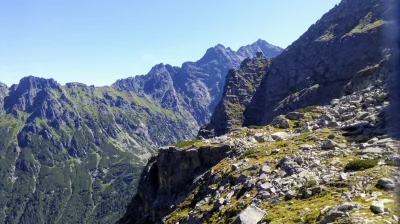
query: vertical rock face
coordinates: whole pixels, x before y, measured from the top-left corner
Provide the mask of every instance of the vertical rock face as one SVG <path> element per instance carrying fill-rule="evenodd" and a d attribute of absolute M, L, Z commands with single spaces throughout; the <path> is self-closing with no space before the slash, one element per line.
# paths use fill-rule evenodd
<path fill-rule="evenodd" d="M 268 123 L 276 116 L 285 112 L 310 105 L 325 104 L 335 97 L 339 97 L 343 92 L 343 88 L 358 72 L 378 64 L 391 55 L 390 48 L 384 40 L 390 37 L 383 30 L 394 29 L 393 17 L 394 11 L 394 0 L 349 0 L 343 1 L 327 13 L 296 41 L 274 60 L 269 70 L 264 77 L 251 103 L 245 111 L 245 125 L 260 125 Z"/>
<path fill-rule="evenodd" d="M 123 223 L 156 223 L 161 222 L 161 218 L 169 213 L 187 197 L 187 193 L 193 190 L 191 184 L 194 180 L 196 176 L 200 175 L 227 156 L 231 149 L 229 145 L 215 147 L 211 146 L 206 146 L 197 148 L 193 148 L 185 150 L 174 147 L 168 147 L 160 148 L 158 155 L 150 159 L 140 178 L 140 184 L 138 187 L 137 193 L 131 202 L 124 217 L 118 222 Z"/>
<path fill-rule="evenodd" d="M 239 70 L 230 69 L 226 77 L 226 82 L 224 92 L 221 100 L 215 109 L 209 124 L 205 128 L 200 130 L 199 135 L 203 137 L 211 137 L 225 134 L 234 128 L 241 127 L 243 124 L 244 119 L 243 114 L 245 107 L 250 103 L 254 93 L 258 87 L 263 77 L 271 64 L 271 60 L 265 57 L 261 51 L 255 58 L 249 59 L 251 58 L 246 59 L 242 62 Z"/>
<path fill-rule="evenodd" d="M 4 84 L 0 82 L 0 107 L 2 107 L 4 103 L 4 97 L 7 95 L 8 91 L 8 87 Z"/>

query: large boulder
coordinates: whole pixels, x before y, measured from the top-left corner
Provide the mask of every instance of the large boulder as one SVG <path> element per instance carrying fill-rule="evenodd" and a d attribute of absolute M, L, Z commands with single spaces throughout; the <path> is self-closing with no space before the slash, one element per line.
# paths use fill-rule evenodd
<path fill-rule="evenodd" d="M 262 210 L 256 206 L 255 205 L 251 205 L 249 206 L 239 214 L 231 224 L 256 224 L 260 222 L 264 217 L 266 215 L 266 211 Z"/>
<path fill-rule="evenodd" d="M 271 125 L 272 125 L 277 128 L 282 128 L 286 129 L 290 127 L 289 121 L 286 119 L 280 116 L 277 117 L 272 120 Z"/>
<path fill-rule="evenodd" d="M 274 133 L 270 136 L 274 139 L 272 140 L 284 140 L 290 137 L 290 134 L 289 134 L 285 132 L 277 132 L 275 133 Z"/>
<path fill-rule="evenodd" d="M 295 112 L 291 112 L 287 114 L 284 116 L 288 119 L 293 120 L 298 120 L 302 118 L 304 118 L 305 115 L 303 113 Z"/>
<path fill-rule="evenodd" d="M 394 190 L 396 188 L 396 184 L 394 180 L 389 178 L 382 178 L 378 180 L 377 187 L 378 187 L 385 190 Z"/>

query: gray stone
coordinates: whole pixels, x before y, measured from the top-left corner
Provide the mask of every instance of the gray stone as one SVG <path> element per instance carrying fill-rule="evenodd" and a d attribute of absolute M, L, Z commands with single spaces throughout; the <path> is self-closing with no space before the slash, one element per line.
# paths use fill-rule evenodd
<path fill-rule="evenodd" d="M 336 219 L 340 217 L 345 216 L 345 213 L 354 209 L 359 209 L 361 208 L 360 204 L 356 203 L 351 203 L 347 202 L 340 205 L 332 207 L 327 207 L 322 210 L 321 211 L 320 215 L 321 217 L 324 216 L 324 217 L 320 223 L 323 224 L 331 223 L 335 221 Z"/>
<path fill-rule="evenodd" d="M 288 119 L 293 120 L 298 120 L 302 118 L 304 118 L 305 115 L 303 113 L 295 112 L 291 112 L 287 114 L 284 116 Z"/>
<path fill-rule="evenodd" d="M 267 182 L 268 183 L 261 184 L 260 187 L 262 190 L 267 190 L 273 187 L 272 184 Z"/>
<path fill-rule="evenodd" d="M 358 120 L 362 120 L 366 118 L 366 117 L 370 115 L 368 112 L 359 112 L 356 116 Z"/>
<path fill-rule="evenodd" d="M 381 213 L 385 212 L 384 202 L 382 201 L 373 201 L 370 207 L 371 211 L 375 213 Z"/>
<path fill-rule="evenodd" d="M 263 202 L 259 199 L 257 198 L 255 198 L 252 200 L 252 204 L 255 205 L 257 205 Z"/>
<path fill-rule="evenodd" d="M 261 169 L 261 172 L 264 173 L 268 174 L 272 172 L 272 171 L 271 167 L 266 165 L 267 166 L 263 166 Z"/>
<path fill-rule="evenodd" d="M 256 133 L 254 136 L 254 138 L 257 142 L 262 143 L 266 142 L 270 142 L 274 141 L 271 136 L 265 135 L 261 133 Z"/>
<path fill-rule="evenodd" d="M 285 129 L 290 127 L 289 121 L 286 119 L 280 116 L 275 118 L 274 118 L 272 122 L 271 123 L 272 126 L 279 128 L 283 128 Z"/>
<path fill-rule="evenodd" d="M 278 148 L 271 150 L 271 154 L 276 154 L 280 152 L 280 149 Z"/>
<path fill-rule="evenodd" d="M 275 133 L 274 133 L 270 136 L 275 140 L 284 140 L 289 138 L 290 136 L 288 133 L 284 132 L 277 132 Z"/>
<path fill-rule="evenodd" d="M 260 179 L 264 180 L 268 178 L 268 176 L 264 173 L 263 173 L 259 176 L 259 180 Z"/>
<path fill-rule="evenodd" d="M 335 121 L 335 117 L 331 116 L 333 115 L 327 114 L 322 114 L 319 118 L 320 120 L 332 122 Z"/>
<path fill-rule="evenodd" d="M 305 199 L 309 198 L 313 196 L 313 193 L 311 189 L 305 189 L 301 192 L 301 196 L 304 200 Z"/>
<path fill-rule="evenodd" d="M 351 113 L 345 113 L 341 115 L 341 119 L 344 121 L 351 120 L 349 119 L 353 118 L 353 114 Z"/>
<path fill-rule="evenodd" d="M 329 128 L 336 128 L 340 126 L 340 123 L 335 121 L 336 122 L 330 122 L 328 125 Z"/>
<path fill-rule="evenodd" d="M 381 148 L 373 147 L 369 147 L 364 149 L 363 149 L 361 153 L 364 154 L 380 154 L 382 153 L 382 149 Z"/>
<path fill-rule="evenodd" d="M 348 176 L 346 173 L 340 173 L 340 180 L 345 180 L 349 177 Z"/>
<path fill-rule="evenodd" d="M 334 149 L 337 144 L 337 143 L 331 140 L 327 140 L 324 142 L 323 143 L 321 147 L 323 149 L 328 149 L 326 150 L 333 149 Z"/>
<path fill-rule="evenodd" d="M 301 150 L 310 150 L 314 147 L 313 146 L 308 144 L 304 144 L 299 147 Z"/>
<path fill-rule="evenodd" d="M 271 194 L 270 193 L 266 191 L 263 191 L 259 193 L 261 194 L 263 199 L 267 199 L 271 197 Z"/>
<path fill-rule="evenodd" d="M 374 115 L 371 115 L 365 118 L 365 120 L 369 122 L 375 122 L 376 118 Z"/>
<path fill-rule="evenodd" d="M 286 192 L 285 197 L 285 198 L 289 200 L 294 198 L 295 196 L 295 192 L 290 190 Z"/>
<path fill-rule="evenodd" d="M 334 99 L 331 101 L 331 105 L 338 105 L 340 103 L 339 99 Z"/>
<path fill-rule="evenodd" d="M 389 178 L 382 178 L 378 180 L 377 186 L 385 190 L 394 190 L 396 188 L 396 184 L 394 180 Z"/>

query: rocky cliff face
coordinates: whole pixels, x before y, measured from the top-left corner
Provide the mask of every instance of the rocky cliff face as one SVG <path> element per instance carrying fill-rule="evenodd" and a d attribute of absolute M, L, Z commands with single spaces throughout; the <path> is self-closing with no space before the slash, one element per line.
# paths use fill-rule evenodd
<path fill-rule="evenodd" d="M 227 156 L 231 149 L 229 145 L 221 146 L 207 146 L 182 150 L 173 146 L 169 147 L 160 148 L 157 156 L 150 159 L 140 179 L 141 184 L 136 195 L 131 202 L 128 208 L 127 213 L 124 218 L 120 220 L 120 223 L 151 223 L 160 222 L 161 218 L 173 211 L 187 196 L 187 192 L 193 190 L 190 184 L 195 178 L 199 181 L 207 170 Z"/>
<path fill-rule="evenodd" d="M 378 64 L 390 55 L 390 48 L 384 40 L 388 38 L 387 33 L 383 30 L 394 29 L 394 25 L 392 16 L 394 12 L 394 1 L 388 0 L 370 0 L 366 1 L 356 0 L 342 2 L 332 9 L 313 25 L 296 41 L 275 59 L 269 70 L 263 79 L 258 90 L 253 98 L 252 102 L 245 112 L 245 125 L 265 125 L 278 115 L 292 110 L 310 105 L 325 104 L 334 98 L 343 95 L 344 87 L 358 72 Z"/>
<path fill-rule="evenodd" d="M 263 77 L 271 64 L 271 59 L 266 58 L 260 51 L 257 57 L 245 59 L 241 64 L 240 69 L 238 70 L 231 69 L 226 76 L 225 89 L 221 100 L 215 109 L 209 124 L 198 132 L 200 136 L 208 138 L 217 135 L 222 135 L 235 128 L 242 127 L 244 119 L 243 114 L 245 107 L 250 103 L 254 93 L 258 87 Z"/>
<path fill-rule="evenodd" d="M 139 184 L 139 190 L 132 203 L 143 205 L 138 207 L 130 207 L 121 223 L 138 223 L 144 216 L 149 222 L 178 223 L 382 223 L 398 223 L 399 210 L 395 190 L 399 185 L 400 178 L 396 170 L 399 165 L 398 142 L 390 134 L 390 123 L 394 122 L 387 112 L 391 110 L 391 98 L 387 88 L 398 67 L 392 59 L 395 49 L 387 42 L 384 30 L 393 28 L 394 0 L 344 0 L 326 14 L 303 35 L 271 63 L 262 77 L 262 81 L 252 98 L 237 90 L 248 79 L 239 78 L 236 74 L 247 70 L 243 67 L 238 71 L 231 70 L 228 75 L 223 97 L 211 119 L 211 125 L 225 127 L 235 123 L 228 120 L 237 118 L 238 124 L 242 123 L 241 116 L 231 116 L 229 107 L 223 106 L 233 101 L 245 106 L 246 99 L 251 99 L 244 113 L 245 125 L 257 125 L 250 128 L 239 128 L 221 136 L 179 144 L 180 148 L 175 150 L 187 156 L 201 147 L 216 147 L 229 146 L 232 150 L 200 177 L 177 175 L 173 181 L 164 179 L 172 169 L 155 166 L 162 158 L 153 158 Z M 179 183 L 179 192 L 158 190 L 161 183 Z M 185 161 L 174 163 L 172 174 L 185 172 Z M 237 80 L 241 85 L 230 83 L 232 79 Z M 247 62 L 256 62 L 256 58 Z"/>

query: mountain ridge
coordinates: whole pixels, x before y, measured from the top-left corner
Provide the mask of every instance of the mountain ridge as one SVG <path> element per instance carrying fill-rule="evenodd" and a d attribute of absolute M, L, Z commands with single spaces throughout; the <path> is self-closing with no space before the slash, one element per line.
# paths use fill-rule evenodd
<path fill-rule="evenodd" d="M 211 84 L 203 81 L 204 77 L 217 81 L 225 77 L 227 70 L 238 62 L 236 53 L 230 52 L 231 57 L 220 52 L 227 50 L 221 45 L 214 55 L 208 55 L 204 63 L 186 63 L 183 68 L 160 64 L 155 65 L 148 74 L 119 80 L 109 86 L 97 87 L 75 82 L 70 82 L 63 85 L 54 80 L 31 76 L 23 77 L 18 84 L 14 84 L 9 87 L 0 84 L 0 178 L 0 222 L 9 223 L 111 223 L 122 216 L 137 186 L 138 178 L 148 159 L 155 151 L 157 147 L 174 143 L 196 136 L 199 124 L 207 122 L 211 112 L 210 107 L 211 99 L 221 97 L 217 87 L 213 92 Z M 205 101 L 202 96 L 208 97 Z"/>

